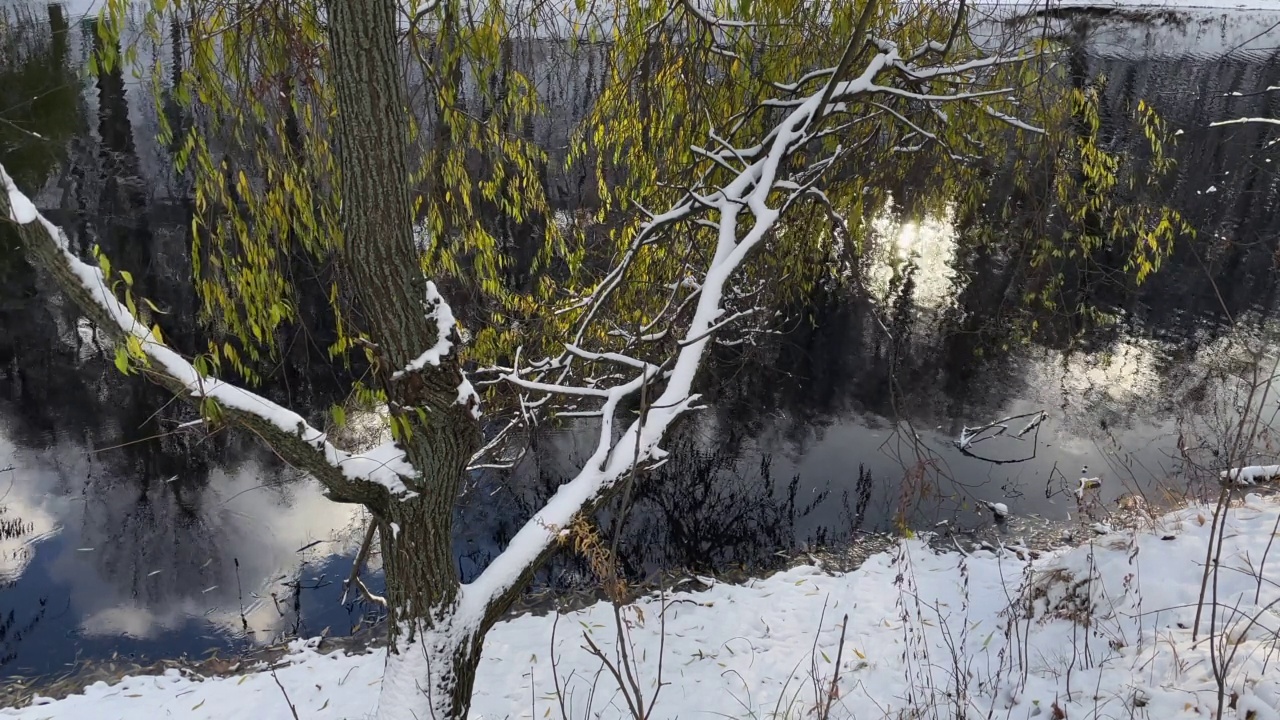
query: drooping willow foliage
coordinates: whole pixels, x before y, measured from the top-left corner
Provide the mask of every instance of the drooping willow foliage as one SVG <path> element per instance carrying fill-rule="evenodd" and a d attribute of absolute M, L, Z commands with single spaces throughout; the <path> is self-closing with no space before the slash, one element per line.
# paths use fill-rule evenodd
<path fill-rule="evenodd" d="M 603 197 L 602 215 L 635 206 L 662 209 L 691 189 L 714 188 L 730 169 L 712 167 L 705 155 L 762 135 L 795 103 L 821 88 L 830 76 L 817 71 L 834 67 L 846 51 L 866 4 L 859 2 L 723 2 L 701 13 L 658 4 L 634 8 L 645 31 L 622 34 L 615 48 L 611 80 L 580 135 L 576 158 L 586 158 L 594 151 Z M 818 194 L 806 207 L 795 208 L 778 233 L 787 236 L 779 252 L 754 259 L 748 274 L 775 305 L 811 296 L 818 282 L 839 282 L 860 253 L 871 216 L 883 207 L 888 196 L 910 185 L 917 210 L 939 210 L 947 202 L 974 203 L 983 197 L 984 158 L 999 158 L 1012 144 L 1035 142 L 1036 135 L 1011 126 L 1001 118 L 1023 117 L 1036 124 L 1017 95 L 1038 81 L 1030 64 L 1012 62 L 989 74 L 974 74 L 974 89 L 1004 87 L 1010 92 L 947 104 L 945 112 L 934 113 L 917 100 L 883 93 L 843 112 L 849 120 L 795 159 L 800 164 L 831 161 Z M 866 24 L 877 41 L 896 43 L 904 51 L 953 37 L 945 53 L 950 64 L 978 57 L 982 52 L 964 31 L 968 16 L 957 21 L 957 2 L 902 6 L 886 1 L 875 5 Z M 642 275 L 662 288 L 678 284 L 685 259 L 711 245 L 711 229 L 646 249 Z M 652 289 L 637 285 L 619 299 L 618 322 L 643 327 L 654 310 Z M 610 233 L 615 247 L 622 248 L 644 214 L 633 214 Z M 921 79 L 918 93 L 951 94 L 956 87 Z M 872 48 L 856 50 L 848 75 L 858 75 Z M 1013 59 L 1040 51 L 1035 42 L 1009 52 Z M 717 22 L 723 16 L 740 25 Z M 616 182 L 606 183 L 607 169 Z"/>
<path fill-rule="evenodd" d="M 1012 194 L 988 200 L 992 220 L 981 229 L 984 240 L 1015 248 L 1022 275 L 1020 305 L 1014 307 L 1010 337 L 1024 343 L 1034 338 L 1046 315 L 1075 318 L 1077 330 L 1114 321 L 1116 316 L 1087 297 L 1090 283 L 1109 283 L 1118 288 L 1140 284 L 1161 267 L 1179 241 L 1194 240 L 1197 231 L 1178 209 L 1159 201 L 1175 166 L 1171 153 L 1178 136 L 1147 102 L 1141 99 L 1116 120 L 1140 135 L 1142 140 L 1123 144 L 1107 137 L 1101 110 L 1106 77 L 1072 80 L 1064 76 L 1059 80 L 1063 90 L 1045 125 L 1050 131 L 1041 146 L 1017 154 L 1004 175 L 1012 180 Z"/>
<path fill-rule="evenodd" d="M 841 123 L 792 161 L 822 171 L 814 193 L 774 231 L 785 241 L 750 262 L 739 292 L 754 305 L 776 306 L 809 298 L 818 285 L 850 281 L 873 217 L 891 194 L 920 211 L 992 207 L 990 176 L 1011 163 L 1023 191 L 1049 199 L 1043 213 L 1057 226 L 1028 225 L 1021 239 L 1041 280 L 1025 299 L 1052 307 L 1058 300 L 1063 262 L 1121 246 L 1138 281 L 1154 270 L 1186 225 L 1173 210 L 1129 205 L 1126 191 L 1167 171 L 1167 130 L 1145 104 L 1137 115 L 1155 153 L 1141 172 L 1100 144 L 1095 95 L 1068 82 L 1047 36 L 983 23 L 958 0 L 904 3 L 857 0 L 769 0 L 550 2 L 535 0 L 412 0 L 402 5 L 402 57 L 410 87 L 413 183 L 422 270 L 439 282 L 472 331 L 467 359 L 481 366 L 541 355 L 573 332 L 588 298 L 647 217 L 693 192 L 708 192 L 732 172 L 708 155 L 764 135 L 793 104 L 820 90 L 846 54 L 845 77 L 857 75 L 877 47 L 919 48 L 922 65 L 945 56 L 950 65 L 1002 51 L 1009 61 L 971 75 L 972 96 L 940 107 L 888 92 L 840 109 Z M 323 294 L 336 326 L 335 359 L 365 352 L 359 318 L 349 316 L 337 252 L 341 245 L 338 184 L 330 127 L 333 110 L 323 4 L 314 0 L 152 0 L 146 5 L 109 0 L 98 27 L 105 39 L 94 63 L 140 66 L 156 105 L 161 141 L 170 148 L 194 195 L 193 267 L 205 321 L 215 332 L 198 366 L 214 372 L 228 364 L 251 382 L 279 352 L 281 330 L 302 322 L 303 287 Z M 608 323 L 591 326 L 595 344 L 634 347 L 641 338 L 661 348 L 660 321 L 679 311 L 688 266 L 713 248 L 715 228 L 691 225 L 639 250 L 630 279 L 611 296 Z M 591 198 L 570 218 L 553 210 L 551 177 L 584 177 Z M 964 93 L 954 82 L 921 77 L 913 86 L 919 96 Z M 567 116 L 576 126 L 558 135 L 553 125 Z M 580 86 L 578 95 L 556 94 L 565 83 Z M 377 393 L 360 387 L 361 398 L 376 402 Z M 548 146 L 558 136 L 570 137 L 568 146 Z"/>
<path fill-rule="evenodd" d="M 128 2 L 108 2 L 98 31 L 111 38 L 92 62 L 138 64 L 140 45 L 157 48 L 146 74 L 158 112 L 161 143 L 173 149 L 177 169 L 191 179 L 195 213 L 192 230 L 194 271 L 205 320 L 220 332 L 205 361 L 217 367 L 226 361 L 252 381 L 261 362 L 277 354 L 281 327 L 299 321 L 299 287 L 322 279 L 337 326 L 336 357 L 353 350 L 361 329 L 346 315 L 340 268 L 326 268 L 343 242 L 338 217 L 340 202 L 329 122 L 333 111 L 332 89 L 326 82 L 325 19 L 318 3 L 269 0 L 253 3 L 155 1 L 137 16 Z M 516 293 L 509 282 L 509 254 L 495 235 L 498 215 L 518 223 L 550 212 L 538 169 L 547 154 L 517 132 L 539 109 L 529 78 L 501 60 L 512 44 L 500 4 L 466 10 L 457 1 L 426 14 L 411 6 L 405 20 L 405 61 L 417 91 L 412 108 L 416 202 L 424 273 L 451 279 L 483 299 L 491 312 L 528 310 L 533 300 L 549 301 L 550 286 L 535 284 L 530 292 Z M 541 271 L 553 251 L 566 255 L 556 224 L 543 222 L 530 272 Z M 125 45 L 124 58 L 111 56 L 119 37 L 131 24 L 142 28 L 140 37 Z M 171 43 L 177 48 L 170 58 L 160 51 Z"/>

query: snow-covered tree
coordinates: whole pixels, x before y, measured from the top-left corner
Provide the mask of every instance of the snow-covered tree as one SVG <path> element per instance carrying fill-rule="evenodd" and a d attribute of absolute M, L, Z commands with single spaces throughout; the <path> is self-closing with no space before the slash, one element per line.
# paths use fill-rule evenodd
<path fill-rule="evenodd" d="M 226 301 L 227 321 L 246 346 L 268 343 L 280 318 L 296 311 L 280 293 L 288 281 L 269 256 L 283 232 L 306 234 L 303 244 L 327 247 L 340 269 L 333 293 L 349 342 L 371 362 L 371 392 L 386 404 L 393 441 L 364 452 L 351 452 L 302 416 L 218 375 L 218 357 L 185 358 L 168 345 L 147 304 L 132 294 L 132 278 L 99 253 L 94 264 L 72 254 L 65 234 L 42 216 L 23 189 L 0 167 L 0 216 L 12 220 L 31 257 L 119 347 L 118 363 L 197 405 L 208 421 L 231 424 L 256 436 L 287 462 L 313 475 L 335 502 L 360 503 L 372 514 L 380 535 L 391 640 L 377 717 L 386 720 L 465 717 L 485 633 L 521 593 L 539 566 L 558 550 L 575 520 L 590 513 L 629 478 L 664 461 L 663 437 L 682 417 L 698 408 L 697 379 L 714 342 L 740 342 L 768 322 L 769 296 L 793 291 L 840 267 L 828 259 L 856 249 L 864 209 L 885 191 L 876 183 L 924 162 L 932 172 L 976 183 L 985 158 L 1014 141 L 1029 142 L 1043 132 L 1019 114 L 1024 52 L 1001 43 L 974 41 L 964 1 L 917 5 L 873 0 L 623 3 L 611 15 L 610 81 L 582 140 L 623 168 L 615 184 L 604 183 L 605 207 L 642 209 L 613 233 L 604 269 L 544 294 L 529 315 L 556 317 L 525 343 L 495 310 L 491 337 L 516 338 L 469 377 L 464 370 L 465 343 L 444 282 L 463 272 L 457 258 L 442 264 L 414 231 L 420 203 L 442 205 L 426 212 L 434 244 L 472 233 L 460 166 L 447 145 L 479 146 L 493 139 L 449 104 L 469 81 L 459 69 L 463 56 L 502 57 L 502 32 L 521 17 L 501 4 L 474 7 L 450 0 L 410 9 L 411 25 L 435 17 L 433 56 L 426 59 L 447 121 L 432 130 L 446 135 L 427 194 L 415 196 L 409 149 L 420 135 L 411 120 L 401 53 L 404 18 L 397 0 L 331 0 L 304 19 L 285 66 L 323 44 L 323 82 L 332 102 L 330 116 L 309 125 L 307 139 L 281 125 L 285 159 L 255 179 L 210 163 L 203 177 L 226 176 L 241 205 L 270 204 L 277 181 L 306 199 L 277 216 L 297 223 L 238 225 L 239 250 L 219 249 L 221 281 L 209 294 Z M 594 453 L 473 582 L 461 584 L 451 544 L 454 509 L 466 472 L 503 443 L 504 429 L 531 422 L 554 407 L 565 417 L 594 417 L 598 439 Z M 516 175 L 488 189 L 495 206 L 520 215 L 530 178 Z M 185 135 L 183 161 L 199 164 L 213 157 L 198 136 Z M 308 161 L 331 167 L 336 178 L 319 171 L 299 190 L 295 170 Z M 480 242 L 471 256 L 478 265 L 498 267 L 497 249 Z M 479 386 L 499 416 L 485 435 Z M 524 148 L 506 153 L 521 173 Z M 225 202 L 218 212 L 235 217 L 242 209 Z M 295 122 L 308 113 L 284 101 Z M 481 286 L 498 277 L 482 267 Z M 220 103 L 202 86 L 204 104 Z M 204 185 L 196 204 L 212 201 Z"/>

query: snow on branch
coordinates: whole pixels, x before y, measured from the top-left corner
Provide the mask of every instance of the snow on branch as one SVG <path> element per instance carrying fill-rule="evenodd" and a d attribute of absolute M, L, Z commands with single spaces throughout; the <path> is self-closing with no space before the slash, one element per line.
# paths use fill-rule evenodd
<path fill-rule="evenodd" d="M 427 308 L 426 319 L 434 322 L 436 329 L 436 341 L 432 348 L 426 350 L 400 370 L 395 371 L 392 375 L 392 380 L 398 380 L 408 374 L 420 371 L 429 365 L 437 368 L 453 349 L 456 330 L 456 321 L 450 305 L 446 302 L 433 281 L 426 280 L 425 300 Z M 462 377 L 457 387 L 456 404 L 466 407 L 473 418 L 478 420 L 481 416 L 479 396 L 464 370 L 459 366 L 458 371 Z"/>
<path fill-rule="evenodd" d="M 1276 478 L 1280 476 L 1280 465 L 1270 465 L 1266 466 L 1249 466 L 1220 471 L 1220 477 L 1224 483 L 1230 483 L 1240 485 L 1253 485 Z"/>
<path fill-rule="evenodd" d="M 989 116 L 1006 123 L 1014 127 L 1030 132 L 1041 135 L 1045 135 L 1045 129 L 1031 125 L 1015 117 L 1000 112 L 989 106 L 984 106 L 983 110 Z"/>
<path fill-rule="evenodd" d="M 1280 125 L 1280 119 L 1275 118 L 1257 117 L 1242 117 L 1229 120 L 1221 121 L 1210 123 L 1209 127 L 1216 127 L 1235 124 L 1239 124 L 1256 123 Z"/>
<path fill-rule="evenodd" d="M 411 362 L 403 369 L 395 372 L 392 378 L 398 378 L 408 373 L 420 370 L 428 365 L 439 366 L 442 359 L 449 353 L 453 346 L 452 335 L 455 331 L 455 319 L 450 306 L 439 293 L 434 282 L 426 281 L 426 301 L 429 308 L 426 316 L 428 320 L 433 320 L 437 328 L 437 340 L 434 346 L 425 351 Z"/>
<path fill-rule="evenodd" d="M 553 497 L 514 536 L 507 547 L 475 581 L 463 587 L 459 609 L 463 622 L 488 625 L 507 607 L 535 570 L 556 549 L 562 532 L 580 512 L 589 511 L 637 469 L 663 460 L 667 453 L 658 446 L 675 421 L 698 403 L 692 387 L 717 329 L 754 311 L 744 310 L 728 316 L 728 302 L 736 297 L 732 279 L 751 254 L 765 243 L 782 213 L 811 188 L 819 175 L 835 163 L 813 164 L 794 172 L 788 160 L 823 133 L 823 122 L 834 108 L 848 109 L 856 100 L 871 113 L 870 100 L 891 93 L 930 105 L 948 102 L 967 102 L 1008 91 L 941 94 L 917 92 L 888 84 L 897 81 L 917 87 L 919 76 L 939 77 L 972 73 L 1010 62 L 1009 56 L 998 55 L 924 70 L 911 63 L 892 42 L 877 41 L 878 50 L 854 78 L 840 80 L 847 70 L 833 71 L 811 94 L 795 98 L 784 116 L 754 147 L 733 147 L 724 138 L 715 138 L 723 150 L 697 153 L 721 171 L 729 169 L 731 180 L 708 193 L 686 189 L 685 197 L 664 213 L 650 214 L 625 251 L 590 296 L 573 337 L 560 357 L 530 366 L 528 371 L 508 367 L 501 372 L 502 379 L 523 389 L 599 402 L 599 406 L 572 414 L 600 418 L 596 448 L 575 478 L 561 485 Z M 581 349 L 582 340 L 611 294 L 622 285 L 640 250 L 682 222 L 715 227 L 715 240 L 710 260 L 695 273 L 697 289 L 685 301 L 694 303 L 692 315 L 682 327 L 669 329 L 679 337 L 671 356 L 657 366 L 623 355 L 593 357 Z M 599 380 L 568 384 L 574 361 L 604 359 L 640 371 L 607 388 Z M 619 434 L 614 425 L 621 401 L 642 391 L 655 381 L 664 381 L 660 396 L 646 396 L 640 414 Z M 1026 434 L 1044 419 L 1040 415 L 1018 434 Z M 790 94 L 816 75 L 785 87 Z"/>
<path fill-rule="evenodd" d="M 329 442 L 325 433 L 307 423 L 302 416 L 248 390 L 201 374 L 191 363 L 167 346 L 114 295 L 101 269 L 84 262 L 70 252 L 66 236 L 61 229 L 44 217 L 0 164 L 0 217 L 13 221 L 25 246 L 47 271 L 54 275 L 63 291 L 75 301 L 82 312 L 117 340 L 131 338 L 147 361 L 146 374 L 191 401 L 214 400 L 228 417 L 260 436 L 288 462 L 316 476 L 338 499 L 354 501 L 380 491 L 403 496 L 411 492 L 403 480 L 416 474 L 398 447 L 389 443 L 360 454 L 344 452 Z"/>
<path fill-rule="evenodd" d="M 749 28 L 758 25 L 757 23 L 728 19 L 716 16 L 712 11 L 699 8 L 697 3 L 701 0 L 683 0 L 683 4 L 690 14 L 703 23 L 716 28 Z"/>

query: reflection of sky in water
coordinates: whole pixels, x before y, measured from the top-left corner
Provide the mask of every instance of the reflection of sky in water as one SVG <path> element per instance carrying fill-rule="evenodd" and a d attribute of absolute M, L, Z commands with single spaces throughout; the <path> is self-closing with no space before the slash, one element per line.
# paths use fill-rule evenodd
<path fill-rule="evenodd" d="M 801 523 L 800 539 L 820 527 L 847 528 L 851 505 L 856 505 L 860 465 L 874 476 L 854 524 L 865 530 L 885 529 L 885 520 L 903 512 L 912 527 L 927 527 L 941 519 L 971 527 L 990 525 L 990 514 L 973 508 L 979 500 L 1007 502 L 1016 514 L 1065 521 L 1083 512 L 1072 492 L 1084 469 L 1105 481 L 1097 500 L 1104 515 L 1123 494 L 1137 494 L 1153 501 L 1167 501 L 1166 490 L 1180 494 L 1189 472 L 1177 444 L 1195 442 L 1212 466 L 1208 448 L 1223 438 L 1225 423 L 1244 396 L 1238 380 L 1222 376 L 1225 360 L 1250 361 L 1246 347 L 1274 347 L 1275 327 L 1223 334 L 1187 348 L 1148 337 L 1120 326 L 1098 350 L 1078 349 L 1067 352 L 1035 346 L 1017 349 L 999 362 L 1014 367 L 1020 393 L 995 392 L 993 397 L 1010 398 L 972 418 L 965 404 L 988 395 L 982 386 L 1003 381 L 979 375 L 969 382 L 970 401 L 949 399 L 928 373 L 918 385 L 902 387 L 903 422 L 858 409 L 841 413 L 828 424 L 797 428 L 790 418 L 775 418 L 753 441 L 753 451 L 773 453 L 775 476 L 782 485 L 798 473 L 811 497 L 829 488 L 835 495 Z M 873 219 L 867 283 L 882 323 L 893 311 L 908 264 L 914 266 L 911 302 L 916 318 L 904 352 L 938 354 L 939 327 L 928 319 L 950 308 L 971 278 L 955 269 L 957 235 L 950 216 L 895 217 L 891 207 Z M 1027 420 L 1010 421 L 1009 434 L 974 445 L 971 457 L 960 452 L 953 443 L 963 425 L 977 427 L 1001 418 L 1041 412 L 1049 414 L 1037 436 L 1011 437 Z M 1273 419 L 1279 390 L 1270 395 L 1263 417 Z M 852 498 L 843 504 L 840 495 L 848 490 Z M 943 365 L 949 360 L 942 355 L 932 362 Z M 716 432 L 702 434 L 714 444 Z"/>
<path fill-rule="evenodd" d="M 0 465 L 15 468 L 0 478 L 4 492 L 2 519 L 20 519 L 26 533 L 0 540 L 0 576 L 6 586 L 21 577 L 22 583 L 0 593 L 46 594 L 51 610 L 64 616 L 52 629 L 89 638 L 123 635 L 143 641 L 195 623 L 215 634 L 242 634 L 245 621 L 257 640 L 271 640 L 292 621 L 292 592 L 281 584 L 298 580 L 314 585 L 311 570 L 329 556 L 354 553 L 359 513 L 355 506 L 333 503 L 322 497 L 318 485 L 246 461 L 232 470 L 212 470 L 206 482 L 114 477 L 109 468 L 72 443 L 60 442 L 43 451 L 16 447 L 7 434 L 7 423 L 0 419 Z M 332 571 L 330 581 L 341 582 Z"/>
<path fill-rule="evenodd" d="M 1158 361 L 1159 346 L 1153 340 L 1125 336 L 1120 338 L 1106 352 L 1094 353 L 1076 353 L 1068 357 L 1063 365 L 1060 359 L 1056 364 L 1061 367 L 1060 383 L 1066 391 L 1077 394 L 1100 392 L 1115 400 L 1127 400 L 1147 392 L 1159 382 Z"/>
<path fill-rule="evenodd" d="M 954 264 L 957 238 L 951 209 L 943 218 L 931 215 L 916 219 L 904 219 L 894 215 L 892 198 L 886 210 L 876 215 L 871 224 L 872 233 L 869 239 L 871 266 L 868 275 L 870 290 L 876 297 L 885 298 L 894 277 L 903 273 L 908 265 L 915 265 L 915 302 L 921 309 L 934 310 L 941 308 L 956 293 Z"/>

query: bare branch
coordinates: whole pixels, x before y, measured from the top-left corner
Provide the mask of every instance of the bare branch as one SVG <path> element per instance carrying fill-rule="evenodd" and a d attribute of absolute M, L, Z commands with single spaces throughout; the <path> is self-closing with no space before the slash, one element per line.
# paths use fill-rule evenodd
<path fill-rule="evenodd" d="M 376 521 L 371 518 L 349 575 L 343 585 L 343 593 L 339 604 L 346 604 L 350 586 L 359 580 L 359 575 L 365 563 L 370 552 L 372 541 L 376 531 Z"/>
<path fill-rule="evenodd" d="M 824 89 L 816 110 L 809 119 L 809 123 L 817 123 L 827 112 L 827 108 L 838 81 L 847 71 L 853 60 L 861 54 L 869 22 L 877 4 L 876 0 L 867 0 L 859 17 L 856 26 L 842 57 L 828 81 Z"/>
<path fill-rule="evenodd" d="M 873 91 L 921 101 L 954 101 L 989 97 L 1009 94 L 1013 90 L 1010 88 L 1004 88 L 987 91 L 949 95 L 940 95 L 915 92 L 896 87 L 881 85 L 876 85 L 872 87 Z"/>
<path fill-rule="evenodd" d="M 737 313 L 715 324 L 698 336 L 685 340 L 680 341 L 679 345 L 683 346 L 703 339 L 713 334 L 727 326 L 741 319 L 754 314 L 760 308 L 752 308 Z"/>

